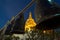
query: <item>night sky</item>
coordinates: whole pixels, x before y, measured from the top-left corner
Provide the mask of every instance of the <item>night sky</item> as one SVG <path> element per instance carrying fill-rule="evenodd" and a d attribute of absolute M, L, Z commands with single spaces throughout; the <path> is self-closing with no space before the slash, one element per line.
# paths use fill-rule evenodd
<path fill-rule="evenodd" d="M 29 0 L 0 0 L 0 28 L 4 26 L 8 20 L 12 20 L 10 19 L 17 14 L 30 2 L 31 2 L 31 0 L 27 1 Z M 33 14 L 33 18 L 34 16 L 34 11 L 35 3 L 25 12 L 24 16 L 25 14 L 25 21 L 27 17 L 29 12 L 32 12 Z"/>
<path fill-rule="evenodd" d="M 17 14 L 30 2 L 32 1 L 30 0 L 0 0 L 0 28 L 1 28 L 5 25 L 7 21 L 11 19 L 11 18 Z M 32 13 L 34 19 L 34 13 L 35 3 L 25 12 L 24 16 L 25 14 L 25 21 L 27 17 L 29 12 L 33 12 Z M 60 5 L 60 0 L 56 0 L 54 1 Z"/>

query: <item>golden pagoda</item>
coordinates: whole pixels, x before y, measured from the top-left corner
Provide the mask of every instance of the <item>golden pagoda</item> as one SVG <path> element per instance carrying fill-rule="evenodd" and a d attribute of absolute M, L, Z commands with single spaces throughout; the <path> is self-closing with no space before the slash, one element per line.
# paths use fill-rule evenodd
<path fill-rule="evenodd" d="M 29 31 L 33 30 L 36 25 L 36 23 L 32 17 L 32 13 L 30 11 L 28 19 L 26 20 L 25 27 L 25 31 Z"/>

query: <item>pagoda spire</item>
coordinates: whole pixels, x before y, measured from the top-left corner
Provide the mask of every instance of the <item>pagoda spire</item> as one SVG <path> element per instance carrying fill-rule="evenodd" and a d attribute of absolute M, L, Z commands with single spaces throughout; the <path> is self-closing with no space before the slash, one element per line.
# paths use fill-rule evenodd
<path fill-rule="evenodd" d="M 30 11 L 29 15 L 29 19 L 33 18 L 32 17 L 32 13 Z"/>
<path fill-rule="evenodd" d="M 25 27 L 25 31 L 29 31 L 33 30 L 36 25 L 36 23 L 32 17 L 32 13 L 30 11 L 28 19 L 26 20 Z"/>

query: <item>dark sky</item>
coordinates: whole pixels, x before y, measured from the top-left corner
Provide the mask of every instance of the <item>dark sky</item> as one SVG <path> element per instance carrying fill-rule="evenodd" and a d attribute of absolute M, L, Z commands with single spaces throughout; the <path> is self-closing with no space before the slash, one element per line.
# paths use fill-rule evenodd
<path fill-rule="evenodd" d="M 4 26 L 8 20 L 9 20 L 13 17 L 11 16 L 14 16 L 20 12 L 30 1 L 31 3 L 31 0 L 0 0 L 0 28 Z M 27 17 L 29 12 L 35 13 L 34 12 L 33 9 L 34 11 L 34 5 L 36 4 L 33 4 L 32 7 L 29 8 L 25 13 L 25 21 Z M 34 18 L 34 13 L 33 15 Z"/>
<path fill-rule="evenodd" d="M 30 1 L 31 3 L 31 0 L 0 0 L 0 28 L 4 26 L 8 20 L 9 20 L 13 17 L 11 16 L 14 16 L 20 12 Z M 25 21 L 27 17 L 29 12 L 32 12 L 33 16 L 34 19 L 34 14 L 35 2 L 25 13 Z M 59 0 L 55 0 L 55 2 L 58 2 L 56 3 L 60 4 L 60 1 Z"/>

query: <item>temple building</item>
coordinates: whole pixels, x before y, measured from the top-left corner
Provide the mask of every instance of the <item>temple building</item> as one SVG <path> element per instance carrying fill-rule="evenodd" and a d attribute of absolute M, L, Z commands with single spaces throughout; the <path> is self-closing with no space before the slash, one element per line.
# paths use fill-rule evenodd
<path fill-rule="evenodd" d="M 60 15 L 59 15 L 60 14 L 60 7 L 58 7 L 59 6 L 53 5 L 54 3 L 52 4 L 48 0 L 36 0 L 36 1 L 33 0 L 33 1 L 31 1 L 22 11 L 19 12 L 19 14 L 15 16 L 10 21 L 8 21 L 8 23 L 4 26 L 4 28 L 1 29 L 0 31 L 0 40 L 17 40 L 16 38 L 18 38 L 18 40 L 26 40 L 27 37 L 27 40 L 29 39 L 30 40 L 32 39 L 33 40 L 35 39 L 35 40 L 55 40 L 56 39 L 56 40 L 60 40 L 60 19 L 59 18 L 60 18 Z M 32 13 L 30 11 L 28 19 L 26 21 L 24 21 L 24 13 L 28 8 L 31 7 L 32 4 L 35 2 L 36 2 L 35 13 L 34 15 L 35 15 L 35 20 L 34 20 L 34 18 L 32 17 Z M 33 31 L 33 30 L 35 30 L 35 28 L 38 29 L 37 32 L 34 33 L 32 32 L 31 33 L 30 32 L 31 30 Z M 36 36 L 35 33 L 37 34 L 37 39 L 35 39 Z M 32 36 L 31 39 L 29 39 L 30 38 L 30 36 Z M 27 30 L 29 33 L 26 33 Z M 30 34 L 33 33 L 32 35 L 30 35 Z M 36 22 L 35 21 L 36 20 Z M 29 34 L 30 33 L 30 34 Z M 34 34 L 34 35 L 33 35 Z M 28 37 L 29 36 L 29 37 Z M 34 36 L 34 37 L 33 37 Z M 34 39 L 33 38 L 34 38 Z"/>
<path fill-rule="evenodd" d="M 29 31 L 33 30 L 36 25 L 36 23 L 32 17 L 32 13 L 30 11 L 28 19 L 26 20 L 25 27 L 25 31 Z"/>

